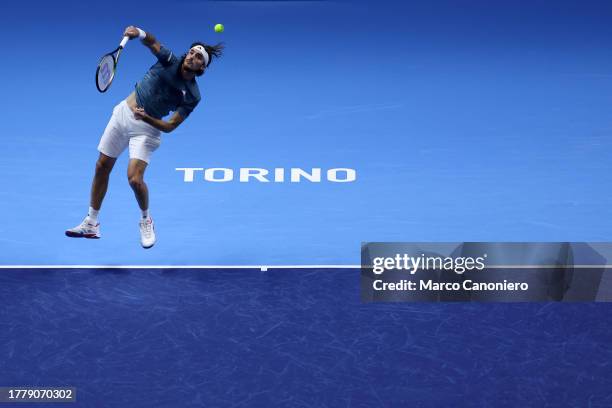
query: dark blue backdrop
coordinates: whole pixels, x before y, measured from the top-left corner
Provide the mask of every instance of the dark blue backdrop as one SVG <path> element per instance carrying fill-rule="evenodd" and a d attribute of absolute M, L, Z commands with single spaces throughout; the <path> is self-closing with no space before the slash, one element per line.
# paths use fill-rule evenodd
<path fill-rule="evenodd" d="M 156 270 L 5 270 L 0 276 L 0 368 L 0 386 L 76 386 L 78 403 L 64 406 L 120 408 L 221 407 L 446 407 L 610 407 L 612 399 L 609 383 L 612 375 L 609 320 L 610 308 L 604 304 L 361 304 L 359 300 L 359 270 Z"/>

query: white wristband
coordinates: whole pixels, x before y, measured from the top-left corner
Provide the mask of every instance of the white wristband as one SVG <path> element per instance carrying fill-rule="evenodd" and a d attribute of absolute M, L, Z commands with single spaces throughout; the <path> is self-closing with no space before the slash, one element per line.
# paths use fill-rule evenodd
<path fill-rule="evenodd" d="M 146 37 L 146 32 L 139 28 L 137 28 L 137 29 L 139 33 L 139 39 L 142 40 Z"/>

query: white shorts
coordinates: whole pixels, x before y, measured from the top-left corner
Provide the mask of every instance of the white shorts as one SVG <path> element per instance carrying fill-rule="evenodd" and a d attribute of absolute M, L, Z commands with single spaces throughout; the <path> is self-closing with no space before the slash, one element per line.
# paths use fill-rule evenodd
<path fill-rule="evenodd" d="M 102 136 L 98 146 L 98 151 L 112 158 L 117 158 L 129 145 L 129 155 L 130 159 L 138 159 L 149 163 L 151 154 L 161 145 L 161 132 L 157 129 L 143 121 L 135 119 L 132 111 L 124 99 L 113 109 L 113 113 Z"/>

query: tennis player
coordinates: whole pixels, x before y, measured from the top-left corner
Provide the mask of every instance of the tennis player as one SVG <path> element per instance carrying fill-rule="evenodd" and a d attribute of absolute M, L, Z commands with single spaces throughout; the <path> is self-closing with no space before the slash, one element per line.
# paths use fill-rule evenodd
<path fill-rule="evenodd" d="M 80 225 L 65 231 L 68 237 L 100 238 L 100 224 L 97 218 L 108 186 L 109 176 L 118 157 L 125 149 L 129 148 L 128 180 L 142 213 L 139 224 L 141 237 L 141 245 L 145 248 L 153 247 L 156 240 L 153 220 L 150 215 L 148 189 L 144 179 L 144 174 L 152 154 L 161 145 L 161 132 L 168 133 L 174 130 L 190 115 L 201 99 L 198 85 L 195 78 L 203 74 L 214 58 L 221 57 L 223 44 L 212 46 L 199 42 L 193 43 L 188 51 L 182 57 L 178 57 L 158 42 L 151 33 L 146 33 L 140 28 L 129 26 L 123 34 L 131 39 L 140 38 L 143 44 L 148 47 L 158 60 L 135 86 L 135 91 L 117 105 L 98 145 L 99 157 L 96 164 L 90 197 L 90 205 L 88 214 Z M 171 111 L 174 113 L 167 120 L 163 120 Z"/>

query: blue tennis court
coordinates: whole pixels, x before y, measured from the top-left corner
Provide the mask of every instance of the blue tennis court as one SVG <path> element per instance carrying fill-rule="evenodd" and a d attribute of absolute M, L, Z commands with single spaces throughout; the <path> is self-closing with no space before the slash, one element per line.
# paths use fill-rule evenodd
<path fill-rule="evenodd" d="M 474 2 L 463 8 L 448 0 L 427 4 L 384 2 L 375 7 L 366 2 L 196 2 L 175 3 L 173 7 L 204 17 L 201 26 L 184 24 L 184 14 L 152 6 L 144 15 L 136 5 L 123 4 L 121 17 L 93 19 L 87 6 L 60 2 L 31 10 L 15 2 L 2 17 L 1 32 L 9 40 L 3 49 L 14 61 L 25 61 L 17 71 L 10 63 L 0 67 L 4 81 L 2 107 L 6 113 L 0 208 L 1 245 L 0 260 L 3 264 L 156 265 L 358 264 L 359 241 L 539 241 L 609 241 L 610 198 L 606 191 L 610 181 L 610 107 L 612 103 L 612 56 L 608 48 L 611 31 L 607 18 L 612 12 L 604 2 L 574 2 L 498 3 Z M 116 164 L 100 215 L 102 239 L 96 242 L 67 240 L 62 231 L 79 223 L 86 214 L 98 143 L 114 106 L 127 96 L 156 58 L 135 40 L 123 52 L 114 84 L 104 95 L 96 92 L 93 75 L 100 55 L 116 47 L 126 25 L 143 25 L 178 54 L 195 39 L 226 42 L 227 50 L 200 80 L 202 102 L 179 129 L 163 136 L 146 174 L 159 243 L 150 252 L 143 252 L 138 243 L 139 210 L 126 178 L 127 153 Z M 206 182 L 200 170 L 192 183 L 184 182 L 184 173 L 176 168 L 273 169 L 353 168 L 358 178 L 353 182 L 268 182 Z M 30 62 L 33 44 L 44 34 L 47 42 L 63 44 L 61 58 L 56 47 L 35 47 L 36 61 L 44 61 L 45 75 L 39 75 L 39 63 Z M 87 35 L 73 35 L 75 20 L 88 22 Z M 227 30 L 219 35 L 211 28 L 220 20 Z"/>

